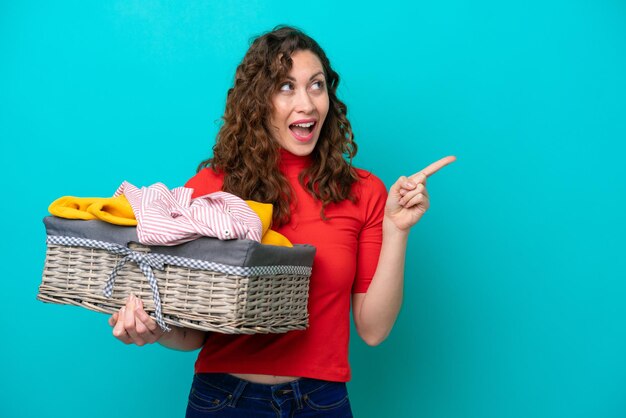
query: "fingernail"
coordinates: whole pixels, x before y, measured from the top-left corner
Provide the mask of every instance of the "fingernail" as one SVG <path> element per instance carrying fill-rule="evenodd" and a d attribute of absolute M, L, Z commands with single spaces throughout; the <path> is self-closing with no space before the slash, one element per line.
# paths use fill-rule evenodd
<path fill-rule="evenodd" d="M 412 182 L 407 182 L 406 185 L 406 187 L 416 187 L 416 185 Z"/>

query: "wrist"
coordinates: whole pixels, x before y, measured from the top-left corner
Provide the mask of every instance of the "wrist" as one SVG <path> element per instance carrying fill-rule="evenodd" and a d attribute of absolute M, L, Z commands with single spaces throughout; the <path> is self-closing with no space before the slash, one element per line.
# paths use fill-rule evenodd
<path fill-rule="evenodd" d="M 383 235 L 386 237 L 402 239 L 406 240 L 408 237 L 411 228 L 404 229 L 398 228 L 396 224 L 386 215 L 383 219 Z"/>
<path fill-rule="evenodd" d="M 170 326 L 170 331 L 160 331 L 162 332 L 160 336 L 158 337 L 156 341 L 160 343 L 165 343 L 171 340 L 176 338 L 176 334 L 177 335 L 179 330 L 178 327 L 172 326 Z"/>

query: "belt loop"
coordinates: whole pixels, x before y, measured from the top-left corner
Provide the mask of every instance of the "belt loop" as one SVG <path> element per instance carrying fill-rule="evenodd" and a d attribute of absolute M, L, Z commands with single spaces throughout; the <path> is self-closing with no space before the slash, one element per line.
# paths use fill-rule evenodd
<path fill-rule="evenodd" d="M 242 379 L 240 379 L 232 395 L 232 397 L 229 403 L 228 402 L 228 406 L 234 407 L 241 396 L 244 390 L 248 383 L 248 382 Z"/>
<path fill-rule="evenodd" d="M 297 403 L 297 409 L 303 409 L 302 397 L 299 386 L 299 380 L 295 380 L 290 382 L 290 384 L 293 390 L 294 397 Z"/>

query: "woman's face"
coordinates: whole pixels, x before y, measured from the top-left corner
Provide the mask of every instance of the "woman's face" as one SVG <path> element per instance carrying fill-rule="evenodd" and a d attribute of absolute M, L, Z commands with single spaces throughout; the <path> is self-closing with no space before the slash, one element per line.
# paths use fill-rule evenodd
<path fill-rule="evenodd" d="M 329 99 L 322 65 L 318 57 L 310 51 L 306 50 L 295 51 L 291 56 L 293 65 L 286 79 L 280 84 L 278 92 L 274 94 L 272 99 L 274 110 L 271 116 L 271 126 L 274 137 L 282 147 L 293 154 L 302 156 L 311 154 L 319 138 L 320 132 L 329 109 Z"/>

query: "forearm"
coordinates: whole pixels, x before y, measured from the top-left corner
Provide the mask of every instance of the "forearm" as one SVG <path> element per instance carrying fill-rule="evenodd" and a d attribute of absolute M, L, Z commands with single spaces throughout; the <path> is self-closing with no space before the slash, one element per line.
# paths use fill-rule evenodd
<path fill-rule="evenodd" d="M 159 344 L 172 349 L 183 351 L 192 351 L 202 347 L 206 332 L 194 329 L 171 326 L 171 331 L 164 334 L 158 341 Z"/>
<path fill-rule="evenodd" d="M 383 341 L 389 334 L 395 322 L 402 304 L 403 294 L 404 270 L 408 232 L 400 230 L 385 218 L 383 225 L 383 238 L 381 251 L 376 271 L 358 313 L 358 332 L 365 341 L 372 345 L 376 345 Z"/>

